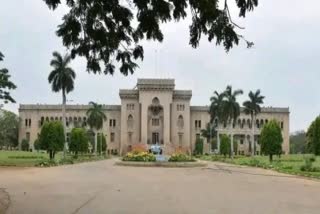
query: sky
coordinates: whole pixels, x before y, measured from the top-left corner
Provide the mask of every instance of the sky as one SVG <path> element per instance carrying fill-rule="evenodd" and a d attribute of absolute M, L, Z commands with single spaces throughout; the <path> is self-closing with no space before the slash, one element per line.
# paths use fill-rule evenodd
<path fill-rule="evenodd" d="M 318 83 L 320 78 L 319 62 L 320 58 L 320 15 L 318 11 L 320 4 L 318 0 L 299 1 L 295 0 L 272 0 L 264 1 L 260 0 L 258 8 L 244 19 L 238 17 L 236 8 L 232 7 L 233 20 L 246 29 L 239 32 L 256 45 L 249 50 L 244 43 L 235 47 L 227 54 L 222 47 L 217 47 L 214 43 L 210 43 L 203 37 L 199 48 L 193 49 L 189 44 L 189 26 L 192 21 L 188 18 L 181 22 L 173 22 L 161 25 L 165 40 L 161 43 L 150 41 L 143 42 L 145 53 L 144 61 L 140 62 L 135 74 L 125 77 L 118 72 L 112 76 L 108 75 L 94 75 L 86 72 L 86 60 L 82 58 L 75 59 L 71 65 L 76 72 L 75 90 L 68 95 L 69 104 L 86 104 L 91 101 L 106 104 L 120 104 L 119 89 L 130 89 L 134 87 L 138 78 L 174 78 L 178 89 L 193 89 L 192 105 L 209 105 L 209 99 L 215 90 L 223 91 L 227 85 L 232 85 L 234 89 L 243 89 L 245 94 L 238 98 L 240 103 L 246 100 L 250 90 L 254 91 L 260 89 L 265 98 L 264 106 L 285 107 L 290 107 L 290 132 L 306 129 L 315 117 L 319 115 L 320 99 Z M 65 7 L 60 7 L 54 11 L 49 10 L 45 3 L 40 0 L 10 0 L 1 3 L 0 12 L 0 50 L 5 56 L 4 61 L 0 64 L 0 68 L 8 68 L 13 80 L 18 87 L 12 94 L 18 104 L 5 104 L 3 108 L 11 111 L 18 112 L 19 104 L 61 104 L 61 94 L 52 92 L 47 80 L 48 75 L 51 70 L 49 63 L 52 58 L 52 51 L 64 53 L 68 50 L 62 45 L 61 38 L 57 37 L 55 33 L 57 27 L 62 21 L 62 16 L 69 10 Z"/>

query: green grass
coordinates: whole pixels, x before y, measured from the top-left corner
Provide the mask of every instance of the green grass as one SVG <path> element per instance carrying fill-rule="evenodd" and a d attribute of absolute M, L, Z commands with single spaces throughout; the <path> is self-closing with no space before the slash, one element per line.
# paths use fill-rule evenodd
<path fill-rule="evenodd" d="M 31 167 L 39 165 L 41 163 L 45 162 L 49 162 L 49 155 L 45 152 L 34 152 L 12 151 L 6 151 L 0 150 L 0 166 L 8 166 L 27 167 Z M 67 155 L 66 159 L 71 160 L 72 160 L 72 163 L 77 163 L 93 161 L 105 159 L 105 158 L 106 157 L 102 156 L 95 157 L 91 155 L 79 155 L 78 158 L 75 158 L 71 155 Z M 68 164 L 68 161 L 66 161 L 62 162 L 63 158 L 63 154 L 64 153 L 60 152 L 56 154 L 55 158 L 55 162 L 61 164 Z"/>
<path fill-rule="evenodd" d="M 217 161 L 240 165 L 250 166 L 263 168 L 267 169 L 271 169 L 280 172 L 290 174 L 303 176 L 316 178 L 320 178 L 320 172 L 309 172 L 301 171 L 301 167 L 305 162 L 304 157 L 309 157 L 312 155 L 282 155 L 280 159 L 278 156 L 274 156 L 272 164 L 269 161 L 269 157 L 265 156 L 246 157 L 244 156 L 236 156 L 233 160 L 229 158 L 224 158 L 223 156 L 211 155 L 209 156 L 201 156 L 200 159 L 204 160 L 213 161 Z M 315 162 L 313 163 L 313 167 L 320 168 L 320 157 L 317 157 Z"/>

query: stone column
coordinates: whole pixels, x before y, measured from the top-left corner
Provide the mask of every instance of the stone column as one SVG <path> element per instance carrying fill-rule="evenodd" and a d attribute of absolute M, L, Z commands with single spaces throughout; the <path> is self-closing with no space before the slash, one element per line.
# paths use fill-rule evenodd
<path fill-rule="evenodd" d="M 141 124 L 141 143 L 146 144 L 147 144 L 148 130 L 148 106 L 144 103 L 142 103 L 141 106 L 141 116 L 140 120 Z"/>

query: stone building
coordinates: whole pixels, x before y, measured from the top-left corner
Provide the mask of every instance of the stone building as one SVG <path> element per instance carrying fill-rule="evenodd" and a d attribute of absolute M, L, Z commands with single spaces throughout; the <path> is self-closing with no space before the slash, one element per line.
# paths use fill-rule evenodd
<path fill-rule="evenodd" d="M 175 90 L 175 83 L 173 79 L 138 79 L 137 85 L 134 89 L 130 90 L 121 89 L 119 93 L 121 100 L 121 105 L 103 105 L 107 119 L 103 125 L 102 132 L 106 136 L 109 153 L 118 153 L 123 154 L 130 150 L 134 144 L 144 144 L 148 146 L 158 143 L 162 145 L 164 152 L 168 154 L 179 148 L 184 148 L 188 152 L 193 151 L 197 137 L 202 137 L 200 133 L 210 121 L 209 106 L 191 106 L 190 102 L 192 95 L 192 90 Z M 19 135 L 19 141 L 25 138 L 28 139 L 32 147 L 35 140 L 40 132 L 42 124 L 46 121 L 62 120 L 61 105 L 20 105 L 19 110 L 19 115 L 22 121 L 20 126 Z M 254 122 L 255 127 L 255 141 L 258 142 L 260 132 L 263 125 L 272 119 L 276 119 L 279 123 L 281 127 L 284 141 L 283 144 L 283 152 L 289 153 L 289 108 L 269 108 L 262 108 L 262 111 Z M 250 149 L 251 135 L 251 118 L 242 111 L 232 130 L 234 138 L 238 143 L 238 154 L 248 154 Z M 67 105 L 66 116 L 67 136 L 73 127 L 84 127 L 89 128 L 86 122 L 86 115 L 89 105 Z M 223 124 L 219 124 L 219 133 L 229 133 L 229 128 Z M 210 148 L 210 144 L 204 138 L 204 152 L 209 152 Z M 257 153 L 259 153 L 259 144 L 257 147 Z"/>

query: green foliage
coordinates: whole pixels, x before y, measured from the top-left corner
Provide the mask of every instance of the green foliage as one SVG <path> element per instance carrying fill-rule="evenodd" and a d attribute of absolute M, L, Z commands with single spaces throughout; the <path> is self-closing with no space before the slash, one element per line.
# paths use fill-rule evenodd
<path fill-rule="evenodd" d="M 58 52 L 53 52 L 53 56 L 54 58 L 52 59 L 50 64 L 53 68 L 48 77 L 48 80 L 52 87 L 52 91 L 55 92 L 63 91 L 63 93 L 67 93 L 71 92 L 74 88 L 74 80 L 76 76 L 75 72 L 74 71 L 71 67 L 67 67 L 71 61 L 71 56 L 66 54 L 63 58 Z"/>
<path fill-rule="evenodd" d="M 19 143 L 18 141 L 19 123 L 19 117 L 15 114 L 11 112 L 3 110 L 0 110 L 0 147 L 11 147 L 9 148 L 17 147 Z"/>
<path fill-rule="evenodd" d="M 263 101 L 265 97 L 260 95 L 260 90 L 258 90 L 255 92 L 250 91 L 248 95 L 249 96 L 249 100 L 245 101 L 243 104 L 244 108 L 244 112 L 249 115 L 251 115 L 252 120 L 253 118 L 253 116 L 256 115 L 261 112 L 261 108 L 260 105 L 264 103 Z"/>
<path fill-rule="evenodd" d="M 207 129 L 202 129 L 201 132 L 201 136 L 207 140 L 207 143 L 210 143 L 210 137 L 211 139 L 214 138 L 216 135 L 216 131 L 213 125 L 212 127 L 210 123 L 207 123 L 206 128 Z"/>
<path fill-rule="evenodd" d="M 10 92 L 10 90 L 13 90 L 17 88 L 15 84 L 10 80 L 11 76 L 10 77 L 8 69 L 4 68 L 0 69 L 0 100 L 2 100 L 6 103 L 10 102 L 15 103 L 15 100 L 11 97 Z M 0 62 L 3 60 L 4 56 L 0 51 Z"/>
<path fill-rule="evenodd" d="M 175 153 L 177 154 L 172 154 L 169 159 L 168 161 L 171 162 L 192 162 L 197 161 L 190 156 L 182 153 Z"/>
<path fill-rule="evenodd" d="M 86 114 L 87 114 L 88 118 L 87 119 L 88 124 L 91 128 L 95 128 L 95 129 L 99 130 L 102 128 L 103 124 L 103 122 L 107 119 L 103 109 L 103 106 L 94 102 L 91 102 L 89 103 L 91 107 L 89 109 Z"/>
<path fill-rule="evenodd" d="M 304 158 L 304 165 L 302 165 L 300 169 L 302 170 L 300 171 L 313 172 L 319 172 L 320 170 L 320 168 L 318 167 L 313 167 L 313 163 L 316 161 L 316 157 L 314 156 L 307 156 L 305 157 Z"/>
<path fill-rule="evenodd" d="M 280 126 L 276 120 L 271 120 L 271 121 L 263 126 L 260 137 L 261 148 L 261 152 L 266 155 L 269 155 L 270 159 L 270 163 L 272 160 L 273 155 L 278 155 L 282 153 L 282 144 L 283 140 Z"/>
<path fill-rule="evenodd" d="M 69 150 L 75 154 L 76 155 L 81 152 L 82 153 L 84 153 L 88 152 L 88 140 L 86 131 L 82 128 L 73 128 L 71 132 L 69 148 Z"/>
<path fill-rule="evenodd" d="M 151 1 L 141 1 L 131 0 L 125 1 L 97 0 L 93 1 L 73 0 L 68 0 L 65 5 L 69 8 L 68 12 L 63 18 L 63 22 L 58 26 L 57 35 L 62 38 L 63 45 L 70 49 L 73 58 L 77 56 L 83 56 L 87 58 L 87 70 L 96 73 L 114 74 L 115 64 L 120 63 L 120 72 L 125 75 L 132 74 L 138 66 L 135 61 L 144 57 L 144 51 L 141 44 L 144 39 L 162 42 L 164 38 L 161 28 L 162 24 L 172 21 L 180 21 L 190 15 L 192 22 L 189 28 L 190 39 L 189 43 L 194 48 L 198 47 L 201 38 L 204 34 L 209 41 L 223 46 L 227 52 L 235 45 L 238 45 L 241 38 L 246 42 L 247 46 L 251 47 L 254 43 L 245 40 L 243 36 L 237 32 L 238 26 L 232 22 L 227 1 L 222 6 L 216 1 L 199 1 L 183 0 L 167 1 L 163 0 Z M 246 13 L 253 10 L 258 4 L 258 0 L 235 0 L 236 6 L 238 8 L 240 17 L 245 17 Z M 63 2 L 59 0 L 42 0 L 47 4 L 49 8 L 54 10 Z M 100 67 L 104 64 L 104 68 Z"/>
<path fill-rule="evenodd" d="M 46 122 L 42 127 L 41 132 L 39 138 L 40 144 L 40 148 L 45 150 L 49 153 L 50 157 L 50 159 L 54 159 L 55 153 L 62 150 L 65 142 L 64 131 L 62 124 L 60 121 L 52 121 L 50 122 Z"/>
<path fill-rule="evenodd" d="M 196 141 L 195 145 L 194 154 L 197 155 L 202 155 L 203 153 L 203 147 L 204 145 L 203 140 L 202 138 L 198 138 Z"/>
<path fill-rule="evenodd" d="M 135 152 L 130 152 L 125 155 L 122 159 L 124 161 L 129 161 L 146 162 L 152 162 L 156 161 L 156 158 L 154 154 L 146 152 L 137 152 L 133 151 Z"/>
<path fill-rule="evenodd" d="M 306 133 L 304 131 L 300 131 L 295 133 L 291 135 L 290 136 L 290 153 L 293 154 L 303 154 L 307 152 L 307 146 L 306 141 L 307 143 Z"/>
<path fill-rule="evenodd" d="M 104 153 L 105 153 L 107 149 L 107 145 L 105 136 L 101 133 L 99 135 L 98 133 L 97 147 L 97 151 L 99 154 Z"/>
<path fill-rule="evenodd" d="M 221 135 L 220 140 L 220 153 L 226 157 L 228 155 L 230 155 L 231 151 L 231 145 L 230 138 L 226 135 Z"/>
<path fill-rule="evenodd" d="M 316 155 L 320 155 L 320 116 L 313 121 L 309 128 L 307 132 L 307 136 L 308 150 L 314 154 Z"/>
<path fill-rule="evenodd" d="M 29 141 L 27 139 L 23 139 L 21 142 L 21 150 L 24 151 L 29 151 Z"/>
<path fill-rule="evenodd" d="M 33 143 L 34 147 L 34 149 L 38 151 L 42 148 L 41 147 L 39 139 L 38 138 L 34 141 L 34 145 Z"/>

